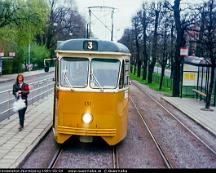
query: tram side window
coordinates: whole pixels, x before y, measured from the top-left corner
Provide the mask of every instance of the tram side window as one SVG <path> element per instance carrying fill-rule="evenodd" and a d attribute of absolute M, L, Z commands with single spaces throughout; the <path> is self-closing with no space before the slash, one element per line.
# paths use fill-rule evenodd
<path fill-rule="evenodd" d="M 119 83 L 119 89 L 122 89 L 124 86 L 124 59 L 122 62 L 122 66 L 121 71 Z"/>
<path fill-rule="evenodd" d="M 125 60 L 124 67 L 124 85 L 127 86 L 128 86 L 129 82 L 129 74 L 130 64 L 129 60 Z"/>
<path fill-rule="evenodd" d="M 76 88 L 82 87 L 86 87 L 88 82 L 88 68 L 89 60 L 85 58 L 78 58 L 64 57 L 66 58 L 62 58 L 60 62 L 60 82 L 61 86 L 68 87 L 78 87 Z"/>

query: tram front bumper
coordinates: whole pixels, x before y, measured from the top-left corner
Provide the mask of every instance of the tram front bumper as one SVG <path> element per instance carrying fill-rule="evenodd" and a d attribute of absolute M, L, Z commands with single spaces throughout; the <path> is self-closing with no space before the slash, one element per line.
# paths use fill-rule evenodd
<path fill-rule="evenodd" d="M 79 128 L 63 126 L 58 126 L 57 131 L 58 133 L 63 134 L 73 135 L 88 136 L 108 136 L 112 137 L 116 135 L 117 131 L 117 129 L 95 129 L 83 128 Z"/>

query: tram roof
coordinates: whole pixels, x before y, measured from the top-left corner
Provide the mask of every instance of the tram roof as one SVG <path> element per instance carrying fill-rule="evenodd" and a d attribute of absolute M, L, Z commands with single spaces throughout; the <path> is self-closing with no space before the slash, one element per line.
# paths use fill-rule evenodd
<path fill-rule="evenodd" d="M 71 40 L 62 41 L 58 41 L 57 46 L 57 51 L 89 51 L 106 52 L 114 52 L 125 53 L 129 53 L 129 49 L 124 45 L 120 43 L 110 41 L 95 39 L 69 39 Z M 85 46 L 90 42 L 93 43 L 93 49 L 89 49 Z"/>

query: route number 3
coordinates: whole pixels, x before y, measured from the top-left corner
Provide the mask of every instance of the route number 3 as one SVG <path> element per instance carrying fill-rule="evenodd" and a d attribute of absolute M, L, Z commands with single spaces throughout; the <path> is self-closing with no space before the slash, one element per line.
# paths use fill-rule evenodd
<path fill-rule="evenodd" d="M 93 43 L 92 42 L 88 42 L 87 48 L 91 50 L 93 47 Z"/>
<path fill-rule="evenodd" d="M 87 40 L 83 42 L 83 49 L 86 50 L 93 51 L 97 51 L 98 49 L 98 45 L 97 41 Z"/>

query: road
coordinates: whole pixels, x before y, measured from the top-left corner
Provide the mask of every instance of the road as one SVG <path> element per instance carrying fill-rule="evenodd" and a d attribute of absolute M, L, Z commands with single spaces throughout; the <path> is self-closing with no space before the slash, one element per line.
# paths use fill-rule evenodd
<path fill-rule="evenodd" d="M 161 67 L 159 67 L 155 66 L 154 68 L 154 72 L 160 74 L 161 74 Z M 170 69 L 166 69 L 165 72 L 165 76 L 170 77 L 171 73 L 171 70 Z"/>

